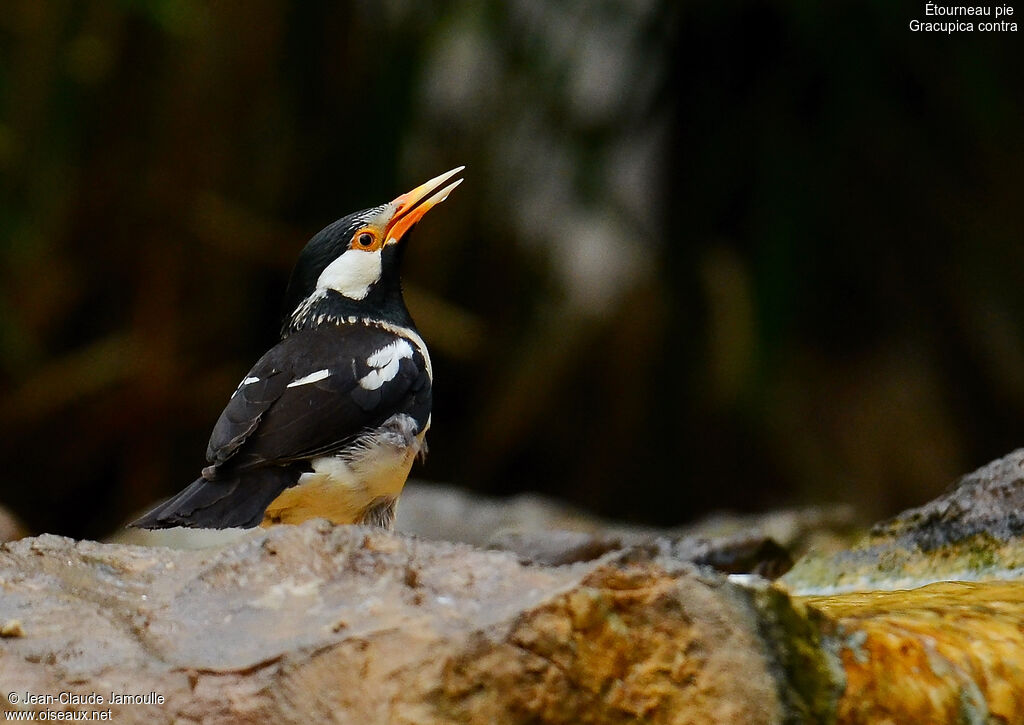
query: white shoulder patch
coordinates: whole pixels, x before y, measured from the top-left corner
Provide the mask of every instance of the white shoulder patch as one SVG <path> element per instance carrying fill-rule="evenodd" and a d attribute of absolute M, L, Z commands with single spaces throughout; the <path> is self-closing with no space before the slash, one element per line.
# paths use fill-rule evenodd
<path fill-rule="evenodd" d="M 300 386 L 317 382 L 326 378 L 330 375 L 329 369 L 321 369 L 321 370 L 314 372 L 290 382 L 286 387 L 290 388 Z"/>
<path fill-rule="evenodd" d="M 374 369 L 365 376 L 359 380 L 359 385 L 366 390 L 376 390 L 396 376 L 399 369 L 400 363 L 403 358 L 413 358 L 413 349 L 410 343 L 405 339 L 399 339 L 387 345 L 369 356 L 366 361 L 367 365 Z"/>
<path fill-rule="evenodd" d="M 428 377 L 431 381 L 433 380 L 431 359 L 427 348 L 422 338 L 414 329 L 405 327 L 382 321 L 373 321 L 372 325 L 388 331 L 396 335 L 404 338 L 410 341 L 416 348 L 424 360 L 425 365 Z"/>

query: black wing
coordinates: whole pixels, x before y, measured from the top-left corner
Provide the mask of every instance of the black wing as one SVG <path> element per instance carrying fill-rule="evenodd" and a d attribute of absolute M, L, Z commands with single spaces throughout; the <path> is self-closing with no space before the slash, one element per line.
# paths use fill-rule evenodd
<path fill-rule="evenodd" d="M 214 428 L 206 454 L 215 469 L 230 462 L 232 468 L 288 463 L 338 451 L 365 430 L 375 428 L 397 412 L 412 416 L 422 430 L 430 413 L 431 383 L 423 356 L 411 341 L 380 328 L 357 324 L 340 326 L 326 325 L 296 333 L 282 340 L 256 363 L 226 406 Z M 393 365 L 378 366 L 383 361 Z"/>

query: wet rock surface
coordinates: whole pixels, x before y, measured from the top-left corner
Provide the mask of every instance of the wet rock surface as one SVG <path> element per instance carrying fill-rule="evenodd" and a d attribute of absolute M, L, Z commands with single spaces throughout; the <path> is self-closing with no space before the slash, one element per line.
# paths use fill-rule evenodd
<path fill-rule="evenodd" d="M 845 688 L 835 710 L 839 723 L 1024 723 L 1024 586 L 1021 582 L 937 583 L 909 591 L 859 593 L 802 600 L 811 610 L 823 615 L 824 645 L 838 656 Z"/>

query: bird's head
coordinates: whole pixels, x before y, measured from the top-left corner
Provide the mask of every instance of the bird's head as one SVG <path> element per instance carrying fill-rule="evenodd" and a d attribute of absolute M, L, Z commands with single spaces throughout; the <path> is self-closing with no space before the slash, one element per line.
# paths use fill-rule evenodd
<path fill-rule="evenodd" d="M 312 237 L 300 254 L 288 285 L 283 335 L 319 323 L 320 318 L 368 317 L 401 324 L 412 324 L 402 299 L 399 269 L 405 241 L 414 225 L 433 207 L 446 199 L 448 195 L 462 180 L 446 183 L 465 168 L 460 166 L 432 179 L 386 204 L 345 216 L 326 227 Z"/>

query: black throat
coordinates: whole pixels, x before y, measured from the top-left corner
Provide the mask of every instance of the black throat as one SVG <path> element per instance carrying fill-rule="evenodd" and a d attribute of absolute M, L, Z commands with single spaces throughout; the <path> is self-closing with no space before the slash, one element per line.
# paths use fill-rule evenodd
<path fill-rule="evenodd" d="M 415 329 L 415 325 L 403 301 L 400 293 L 396 296 L 380 295 L 378 300 L 371 300 L 375 295 L 374 289 L 362 300 L 352 300 L 333 290 L 327 290 L 302 305 L 285 319 L 281 331 L 282 338 L 299 331 L 316 327 L 326 324 L 348 324 L 352 322 L 382 322 L 406 328 Z"/>

